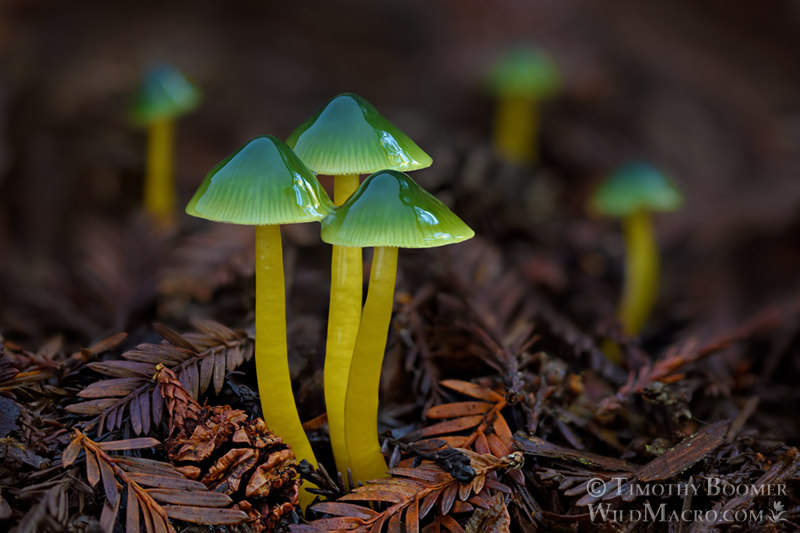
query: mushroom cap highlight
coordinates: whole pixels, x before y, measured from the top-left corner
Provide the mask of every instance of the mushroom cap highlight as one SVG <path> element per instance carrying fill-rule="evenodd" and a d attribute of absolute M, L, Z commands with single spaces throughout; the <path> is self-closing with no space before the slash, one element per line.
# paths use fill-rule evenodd
<path fill-rule="evenodd" d="M 474 231 L 470 228 L 445 205 L 418 185 L 406 173 L 390 170 L 383 170 L 369 176 L 347 201 L 322 221 L 322 241 L 338 246 L 367 247 L 428 248 L 461 242 L 474 237 Z"/>
<path fill-rule="evenodd" d="M 333 98 L 315 113 L 311 118 L 294 130 L 286 142 L 308 166 L 317 173 L 329 175 L 368 174 L 384 169 L 408 171 L 429 167 L 432 163 L 432 158 L 399 129 L 387 120 L 366 100 L 356 94 L 344 93 Z"/>
<path fill-rule="evenodd" d="M 199 90 L 174 66 L 169 64 L 160 64 L 147 71 L 137 93 L 131 110 L 134 121 L 140 124 L 145 125 L 156 120 L 176 117 L 184 114 L 196 108 L 199 104 L 201 99 Z"/>
<path fill-rule="evenodd" d="M 325 217 L 332 207 L 332 203 L 314 175 L 284 142 L 272 135 L 255 137 L 213 168 L 208 174 L 186 207 L 186 212 L 190 215 L 220 222 L 250 225 L 269 225 L 318 221 Z"/>
<path fill-rule="evenodd" d="M 560 74 L 556 64 L 549 54 L 539 49 L 531 47 L 520 47 L 507 52 L 491 69 L 486 80 L 488 88 L 495 94 L 501 96 L 529 96 L 538 99 L 544 99 L 553 95 L 559 90 L 561 82 Z"/>
<path fill-rule="evenodd" d="M 590 201 L 590 208 L 597 213 L 608 216 L 621 217 L 629 215 L 641 210 L 665 212 L 677 210 L 682 204 L 683 199 L 681 194 L 671 182 L 659 171 L 650 164 L 642 162 L 635 162 L 624 165 L 611 174 L 596 190 Z"/>

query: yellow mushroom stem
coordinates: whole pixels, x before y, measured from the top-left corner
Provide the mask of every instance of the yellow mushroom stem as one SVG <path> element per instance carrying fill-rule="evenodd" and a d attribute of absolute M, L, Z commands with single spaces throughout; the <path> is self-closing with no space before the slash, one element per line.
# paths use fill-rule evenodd
<path fill-rule="evenodd" d="M 256 328 L 255 357 L 258 387 L 264 419 L 271 430 L 291 446 L 298 461 L 305 458 L 316 468 L 317 463 L 311 446 L 303 428 L 295 405 L 289 368 L 286 334 L 284 277 L 281 233 L 280 225 L 258 225 L 256 229 L 256 303 L 255 324 Z M 314 496 L 301 489 L 300 502 L 303 508 L 310 503 Z"/>
<path fill-rule="evenodd" d="M 645 211 L 639 211 L 622 219 L 626 246 L 626 264 L 625 283 L 619 313 L 619 317 L 627 334 L 632 335 L 637 335 L 645 325 L 655 301 L 658 289 L 659 265 L 658 251 L 652 224 L 651 215 Z"/>
<path fill-rule="evenodd" d="M 515 163 L 524 164 L 534 162 L 538 156 L 538 103 L 531 97 L 515 95 L 505 95 L 499 97 L 494 122 L 494 139 L 495 149 L 499 155 Z"/>
<path fill-rule="evenodd" d="M 361 318 L 362 292 L 362 249 L 355 247 L 332 246 L 332 257 L 330 304 L 324 370 L 324 390 L 330 438 L 337 469 L 345 474 L 349 464 L 345 432 L 345 397 L 348 384 L 351 361 Z M 359 175 L 334 176 L 334 204 L 339 205 L 344 203 L 359 186 Z"/>
<path fill-rule="evenodd" d="M 351 366 L 345 406 L 345 428 L 349 458 L 354 481 L 364 481 L 386 476 L 387 466 L 380 450 L 377 425 L 381 369 L 388 333 L 392 310 L 398 251 L 397 247 L 379 247 L 374 249 L 368 292 L 359 329 Z"/>
<path fill-rule="evenodd" d="M 147 164 L 144 191 L 144 209 L 159 221 L 168 221 L 175 216 L 175 210 L 176 196 L 173 175 L 174 137 L 174 121 L 168 118 L 155 120 L 148 126 L 148 145 Z"/>

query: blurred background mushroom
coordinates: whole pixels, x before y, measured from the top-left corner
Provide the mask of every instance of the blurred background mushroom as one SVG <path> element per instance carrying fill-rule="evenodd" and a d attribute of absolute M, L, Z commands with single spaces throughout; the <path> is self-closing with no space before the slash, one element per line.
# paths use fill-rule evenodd
<path fill-rule="evenodd" d="M 500 156 L 518 164 L 533 163 L 537 157 L 540 108 L 542 102 L 553 97 L 558 90 L 560 83 L 558 68 L 546 52 L 529 47 L 511 49 L 494 64 L 487 77 L 487 88 L 497 101 L 494 119 L 493 138 L 495 149 Z"/>
<path fill-rule="evenodd" d="M 132 118 L 138 125 L 147 128 L 147 163 L 144 184 L 143 202 L 145 210 L 155 219 L 160 222 L 174 221 L 176 214 L 173 159 L 175 138 L 175 122 L 177 118 L 195 109 L 200 101 L 200 92 L 174 65 L 160 64 L 149 69 L 145 73 L 131 109 Z"/>
<path fill-rule="evenodd" d="M 618 316 L 626 334 L 637 335 L 645 325 L 658 296 L 659 262 L 658 248 L 653 231 L 652 214 L 660 212 L 669 212 L 677 210 L 683 202 L 680 194 L 661 172 L 645 162 L 633 162 L 616 169 L 598 188 L 590 199 L 589 210 L 596 214 L 621 219 L 625 242 L 625 284 L 622 293 Z"/>

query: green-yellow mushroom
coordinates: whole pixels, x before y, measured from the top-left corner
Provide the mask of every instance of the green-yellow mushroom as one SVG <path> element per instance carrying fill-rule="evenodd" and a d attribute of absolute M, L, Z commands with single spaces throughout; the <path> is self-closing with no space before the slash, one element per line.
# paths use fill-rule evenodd
<path fill-rule="evenodd" d="M 255 359 L 258 385 L 264 419 L 273 431 L 291 445 L 298 460 L 305 459 L 316 466 L 317 462 L 296 410 L 289 371 L 286 334 L 285 294 L 280 225 L 319 221 L 331 211 L 332 205 L 327 195 L 312 173 L 283 141 L 273 136 L 261 136 L 251 140 L 212 169 L 186 207 L 187 214 L 215 221 L 256 226 L 256 302 L 255 325 L 256 330 Z M 301 504 L 306 505 L 312 496 L 301 490 Z"/>
<path fill-rule="evenodd" d="M 334 176 L 334 203 L 341 206 L 359 186 L 359 175 L 372 173 L 384 169 L 408 171 L 429 167 L 433 161 L 426 153 L 363 98 L 350 92 L 335 96 L 289 136 L 287 143 L 308 167 L 317 173 Z M 359 248 L 333 245 L 330 301 L 324 377 L 324 390 L 331 443 L 337 467 L 341 472 L 345 472 L 348 464 L 344 427 L 344 407 L 351 362 L 361 316 L 362 294 L 362 254 Z"/>
<path fill-rule="evenodd" d="M 350 468 L 356 481 L 364 481 L 385 476 L 387 467 L 380 449 L 377 426 L 379 386 L 382 363 L 392 311 L 398 248 L 428 248 L 461 242 L 474 236 L 474 232 L 442 203 L 417 185 L 412 179 L 402 172 L 384 170 L 371 175 L 363 182 L 350 199 L 322 221 L 322 240 L 331 244 L 346 247 L 374 247 L 369 287 L 351 363 L 344 407 L 344 427 Z"/>
<path fill-rule="evenodd" d="M 682 195 L 658 170 L 646 163 L 637 162 L 625 165 L 609 176 L 595 192 L 590 201 L 590 209 L 599 214 L 622 219 L 626 250 L 625 282 L 618 314 L 626 334 L 637 335 L 646 323 L 656 299 L 658 290 L 659 266 L 658 249 L 652 225 L 651 213 L 674 211 L 682 205 Z"/>
<path fill-rule="evenodd" d="M 158 221 L 171 221 L 175 215 L 176 196 L 173 173 L 174 141 L 174 119 L 196 108 L 200 101 L 200 92 L 176 67 L 164 63 L 148 71 L 145 75 L 134 102 L 132 109 L 133 120 L 138 124 L 148 128 L 147 162 L 143 200 L 145 210 Z"/>
<path fill-rule="evenodd" d="M 518 164 L 529 164 L 535 162 L 538 156 L 539 114 L 539 106 L 542 101 L 551 97 L 560 89 L 560 76 L 556 64 L 545 52 L 535 48 L 525 47 L 511 50 L 496 63 L 490 71 L 487 81 L 488 88 L 498 100 L 494 116 L 493 139 L 496 152 L 503 158 Z"/>

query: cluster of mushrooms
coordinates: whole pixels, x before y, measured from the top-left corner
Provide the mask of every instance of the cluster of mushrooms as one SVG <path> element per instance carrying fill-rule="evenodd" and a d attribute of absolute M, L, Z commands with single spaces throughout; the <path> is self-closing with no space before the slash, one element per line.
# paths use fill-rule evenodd
<path fill-rule="evenodd" d="M 287 353 L 281 224 L 321 222 L 321 240 L 333 245 L 329 318 L 324 375 L 325 398 L 331 442 L 338 470 L 352 472 L 354 480 L 363 481 L 385 476 L 387 468 L 378 440 L 377 420 L 380 374 L 393 304 L 398 248 L 428 248 L 460 242 L 471 238 L 475 233 L 442 203 L 417 185 L 405 172 L 430 166 L 432 159 L 365 100 L 354 94 L 341 94 L 330 101 L 291 134 L 286 143 L 271 135 L 253 138 L 210 171 L 186 207 L 187 214 L 215 221 L 256 226 L 256 333 L 255 356 L 258 384 L 264 419 L 293 449 L 298 458 L 317 464 L 294 404 Z M 362 311 L 362 250 L 365 246 L 374 248 L 367 298 Z M 334 201 L 330 200 L 314 174 L 334 175 Z M 360 174 L 372 174 L 360 184 Z"/>
<path fill-rule="evenodd" d="M 321 222 L 321 240 L 332 245 L 331 283 L 324 377 L 324 390 L 330 439 L 338 471 L 351 473 L 356 482 L 384 477 L 387 467 L 379 445 L 377 423 L 380 374 L 392 311 L 398 248 L 428 248 L 462 242 L 475 234 L 460 218 L 403 172 L 430 167 L 433 159 L 364 99 L 347 92 L 332 99 L 290 135 L 285 143 L 271 134 L 252 139 L 212 169 L 186 207 L 187 214 L 215 221 L 256 226 L 256 358 L 257 378 L 264 419 L 293 448 L 297 457 L 318 465 L 294 403 L 288 363 L 284 280 L 280 224 Z M 650 213 L 675 210 L 683 203 L 679 191 L 657 170 L 647 163 L 632 163 L 618 168 L 598 188 L 588 202 L 590 212 L 622 219 L 626 245 L 626 279 L 617 316 L 627 335 L 637 335 L 644 326 L 656 299 L 658 283 L 658 254 Z M 494 133 L 495 152 L 515 164 L 532 164 L 537 160 L 538 104 L 556 93 L 561 82 L 554 61 L 537 49 L 517 49 L 505 56 L 490 73 L 487 85 L 497 98 Z M 176 68 L 165 64 L 148 72 L 132 110 L 135 121 L 148 128 L 148 158 L 144 198 L 145 209 L 157 220 L 170 223 L 174 216 L 175 193 L 172 175 L 174 119 L 199 105 L 199 92 Z M 362 248 L 374 247 L 367 298 L 363 300 Z M 333 175 L 333 202 L 316 179 L 316 174 Z M 620 360 L 619 347 L 608 342 L 604 351 L 612 361 Z M 309 504 L 312 496 L 303 490 L 300 503 Z"/>

